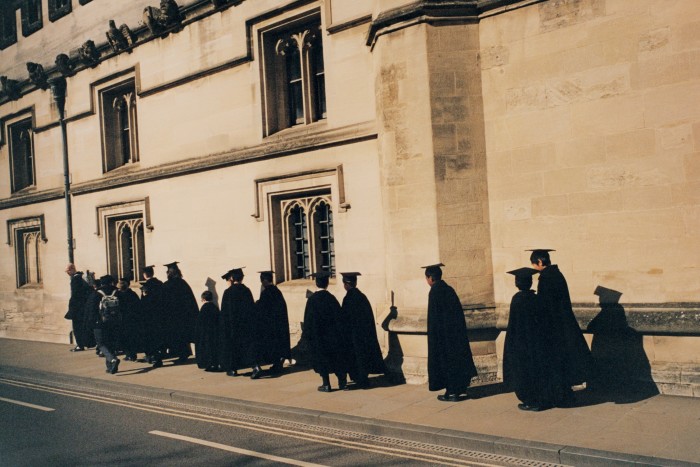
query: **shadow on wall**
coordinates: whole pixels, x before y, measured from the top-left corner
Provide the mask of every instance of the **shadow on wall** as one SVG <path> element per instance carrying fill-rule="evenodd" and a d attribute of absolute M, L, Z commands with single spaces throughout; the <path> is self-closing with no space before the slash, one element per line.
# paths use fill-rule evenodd
<path fill-rule="evenodd" d="M 216 290 L 216 281 L 209 277 L 208 276 L 206 282 L 205 280 L 205 285 L 206 289 L 212 293 L 213 297 L 212 301 L 216 304 L 218 309 L 220 309 L 219 298 L 218 294 Z M 197 299 L 198 304 L 199 302 L 199 295 L 195 294 Z"/>
<path fill-rule="evenodd" d="M 600 311 L 588 326 L 588 332 L 592 334 L 591 352 L 596 366 L 594 378 L 591 382 L 591 389 L 608 400 L 617 403 L 632 403 L 660 394 L 651 376 L 651 367 L 643 348 L 643 336 L 628 325 L 624 308 L 619 302 L 622 293 L 599 285 L 594 292 L 599 297 Z"/>

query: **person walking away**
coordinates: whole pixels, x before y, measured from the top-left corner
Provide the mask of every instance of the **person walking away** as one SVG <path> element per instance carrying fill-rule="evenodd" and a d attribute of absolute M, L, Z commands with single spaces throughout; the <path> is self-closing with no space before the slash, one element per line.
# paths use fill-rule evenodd
<path fill-rule="evenodd" d="M 261 322 L 261 331 L 265 338 L 261 351 L 263 355 L 262 360 L 273 363 L 269 370 L 273 375 L 282 371 L 285 360 L 291 359 L 291 352 L 288 311 L 286 302 L 282 293 L 275 285 L 273 279 L 274 271 L 260 271 L 261 292 L 259 300 L 256 302 L 257 312 Z"/>
<path fill-rule="evenodd" d="M 427 334 L 428 344 L 428 373 L 429 391 L 436 391 L 445 389 L 445 393 L 437 397 L 439 401 L 456 402 L 462 400 L 471 381 L 477 374 L 470 347 L 464 313 L 459 299 L 455 291 L 442 278 L 442 268 L 444 264 L 441 263 L 424 267 L 426 281 L 430 288 L 427 314 L 428 328 Z"/>
<path fill-rule="evenodd" d="M 346 272 L 341 274 L 346 294 L 342 302 L 342 313 L 348 325 L 347 330 L 350 334 L 350 339 L 353 351 L 349 371 L 351 378 L 355 384 L 347 388 L 367 389 L 370 385 L 369 374 L 384 374 L 386 370 L 378 340 L 373 311 L 370 303 L 366 296 L 357 288 L 357 277 L 362 274 L 358 272 Z"/>
<path fill-rule="evenodd" d="M 342 310 L 336 298 L 326 290 L 329 284 L 330 273 L 324 271 L 313 274 L 317 290 L 307 300 L 304 316 L 304 337 L 308 342 L 312 366 L 315 372 L 322 377 L 322 385 L 318 387 L 318 391 L 327 393 L 332 391 L 329 376 L 331 372 L 337 376 L 339 390 L 344 390 L 347 386 L 347 361 L 350 350 L 340 328 L 342 324 L 341 316 Z"/>
<path fill-rule="evenodd" d="M 120 360 L 117 357 L 117 341 L 119 336 L 120 306 L 116 293 L 117 289 L 114 285 L 114 278 L 110 275 L 104 275 L 99 280 L 99 287 L 87 298 L 85 312 L 92 326 L 97 346 L 105 359 L 106 372 L 113 374 L 117 373 Z"/>
<path fill-rule="evenodd" d="M 201 299 L 202 305 L 197 319 L 196 328 L 195 355 L 198 368 L 211 372 L 219 370 L 219 351 L 218 347 L 219 335 L 220 312 L 213 300 L 213 295 L 211 291 L 207 290 L 201 294 Z"/>

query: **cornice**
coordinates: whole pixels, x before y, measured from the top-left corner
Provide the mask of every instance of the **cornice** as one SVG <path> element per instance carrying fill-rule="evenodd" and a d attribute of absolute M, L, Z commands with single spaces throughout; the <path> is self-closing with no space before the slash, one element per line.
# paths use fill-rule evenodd
<path fill-rule="evenodd" d="M 0 210 L 4 210 L 22 206 L 34 204 L 61 199 L 64 197 L 64 192 L 63 188 L 55 188 L 53 189 L 39 191 L 28 194 L 21 194 L 12 196 L 12 197 L 0 200 Z"/>
<path fill-rule="evenodd" d="M 342 145 L 350 144 L 377 138 L 375 122 L 365 122 L 365 123 L 327 130 L 298 132 L 293 132 L 268 138 L 260 145 L 219 153 L 200 156 L 186 160 L 137 170 L 116 170 L 106 174 L 102 178 L 72 185 L 71 192 L 75 196 L 127 186 L 140 184 L 238 165 L 251 162 L 272 159 Z"/>
<path fill-rule="evenodd" d="M 503 13 L 529 5 L 550 0 L 418 0 L 410 4 L 380 13 L 371 23 L 366 41 L 366 45 L 373 47 L 380 36 L 391 32 L 421 23 L 434 24 L 456 23 L 461 24 L 478 23 L 482 17 Z"/>

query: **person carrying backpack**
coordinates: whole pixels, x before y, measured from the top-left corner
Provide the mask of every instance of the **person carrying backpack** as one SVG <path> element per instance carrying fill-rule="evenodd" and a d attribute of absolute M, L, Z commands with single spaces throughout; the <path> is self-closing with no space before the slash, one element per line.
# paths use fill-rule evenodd
<path fill-rule="evenodd" d="M 110 274 L 100 277 L 98 288 L 91 294 L 86 303 L 86 314 L 92 326 L 98 348 L 105 358 L 106 372 L 113 374 L 117 373 L 120 360 L 116 356 L 121 318 L 121 313 L 119 300 L 116 294 L 115 280 Z"/>

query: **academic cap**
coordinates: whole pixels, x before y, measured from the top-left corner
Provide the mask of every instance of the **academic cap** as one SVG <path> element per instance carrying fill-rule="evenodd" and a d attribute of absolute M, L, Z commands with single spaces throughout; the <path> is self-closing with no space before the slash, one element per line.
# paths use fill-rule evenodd
<path fill-rule="evenodd" d="M 522 277 L 524 278 L 533 276 L 533 275 L 538 273 L 539 271 L 535 269 L 527 267 L 524 267 L 513 270 L 506 272 L 509 274 L 511 274 L 517 277 Z"/>
<path fill-rule="evenodd" d="M 601 286 L 597 286 L 594 292 L 595 295 L 599 296 L 600 303 L 606 303 L 610 304 L 614 303 L 618 303 L 623 292 L 621 292 Z"/>
<path fill-rule="evenodd" d="M 327 278 L 331 276 L 330 272 L 326 271 L 320 271 L 311 274 L 311 277 L 316 278 Z"/>
<path fill-rule="evenodd" d="M 446 266 L 442 263 L 438 263 L 436 264 L 425 266 L 421 266 L 421 268 L 425 269 L 432 268 L 437 268 Z"/>
<path fill-rule="evenodd" d="M 177 261 L 176 261 L 162 265 L 168 268 L 178 268 L 178 266 L 176 266 L 180 263 Z"/>
<path fill-rule="evenodd" d="M 357 281 L 357 277 L 362 275 L 358 272 L 341 272 L 342 277 L 342 281 L 345 283 L 354 283 Z"/>
<path fill-rule="evenodd" d="M 261 281 L 264 280 L 271 282 L 273 281 L 274 273 L 275 272 L 271 270 L 267 270 L 265 271 L 257 271 L 259 272 Z"/>
<path fill-rule="evenodd" d="M 430 276 L 433 277 L 437 274 L 441 275 L 442 273 L 441 267 L 446 266 L 442 263 L 438 263 L 436 264 L 425 266 L 421 266 L 421 268 L 425 269 L 425 275 L 426 277 Z"/>
<path fill-rule="evenodd" d="M 547 253 L 557 251 L 554 249 L 527 249 L 523 251 L 534 252 L 543 252 Z"/>
<path fill-rule="evenodd" d="M 148 268 L 152 269 L 156 266 L 154 265 L 147 265 L 149 266 L 145 266 L 144 269 L 150 269 Z"/>

